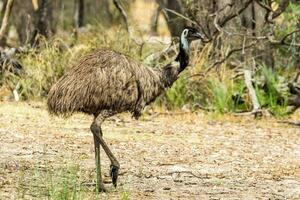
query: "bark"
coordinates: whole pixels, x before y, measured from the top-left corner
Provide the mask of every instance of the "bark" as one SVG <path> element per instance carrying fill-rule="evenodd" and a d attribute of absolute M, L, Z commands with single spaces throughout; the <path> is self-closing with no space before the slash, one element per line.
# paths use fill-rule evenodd
<path fill-rule="evenodd" d="M 252 82 L 252 75 L 251 70 L 247 69 L 244 69 L 244 74 L 245 82 L 249 93 L 249 97 L 250 96 L 253 108 L 252 113 L 256 114 L 255 115 L 259 112 L 260 112 L 260 105 L 254 88 Z"/>
<path fill-rule="evenodd" d="M 151 20 L 151 32 L 153 33 L 157 33 L 158 23 L 159 16 L 162 10 L 162 9 L 159 5 L 153 14 Z"/>
<path fill-rule="evenodd" d="M 182 30 L 186 24 L 186 21 L 182 18 L 175 14 L 171 12 L 166 11 L 164 16 L 165 16 L 169 30 L 171 34 L 173 37 L 175 36 L 179 37 L 181 33 Z M 183 8 L 179 0 L 157 0 L 157 2 L 162 9 L 166 8 L 170 10 L 174 11 L 180 14 L 184 13 L 183 12 Z"/>
<path fill-rule="evenodd" d="M 121 5 L 119 0 L 113 0 L 114 4 L 118 10 L 120 12 L 123 19 L 124 20 L 127 32 L 130 33 L 128 20 L 127 14 L 124 9 L 122 5 Z"/>
<path fill-rule="evenodd" d="M 34 6 L 33 1 L 15 0 L 15 2 L 12 13 L 12 19 L 13 23 L 16 28 L 19 39 L 20 45 L 29 44 L 34 45 L 38 44 L 40 36 L 46 37 L 47 38 L 52 36 L 56 31 L 57 20 L 59 15 L 54 15 L 54 10 L 58 4 L 59 0 L 38 0 L 38 6 Z"/>
<path fill-rule="evenodd" d="M 277 9 L 272 13 L 272 19 L 274 19 L 281 15 L 286 9 L 287 8 L 289 4 L 289 0 L 281 0 L 279 3 L 279 5 Z"/>
<path fill-rule="evenodd" d="M 242 24 L 245 28 L 247 33 L 253 35 L 251 36 L 256 37 L 263 36 L 267 29 L 271 29 L 272 28 L 267 25 L 266 17 L 268 13 L 267 10 L 266 10 L 257 3 L 253 1 L 241 16 L 242 22 Z M 271 45 L 270 43 L 261 43 L 261 44 L 256 46 L 258 47 L 251 52 L 256 59 L 256 62 L 264 65 L 271 68 L 274 68 L 274 57 Z"/>
<path fill-rule="evenodd" d="M 299 84 L 300 71 L 296 76 L 294 80 L 288 84 L 289 89 L 291 94 L 288 100 L 288 105 L 293 107 L 294 109 L 295 110 L 300 107 L 300 82 Z"/>
<path fill-rule="evenodd" d="M 0 44 L 2 47 L 5 42 L 5 38 L 7 34 L 9 22 L 9 20 L 11 13 L 14 1 L 15 0 L 8 0 L 6 4 L 6 8 L 4 14 L 4 15 L 1 26 L 0 31 Z"/>
<path fill-rule="evenodd" d="M 75 0 L 75 4 L 74 8 L 75 6 L 74 17 L 74 25 L 75 29 L 77 29 L 83 26 L 84 24 L 84 0 Z"/>

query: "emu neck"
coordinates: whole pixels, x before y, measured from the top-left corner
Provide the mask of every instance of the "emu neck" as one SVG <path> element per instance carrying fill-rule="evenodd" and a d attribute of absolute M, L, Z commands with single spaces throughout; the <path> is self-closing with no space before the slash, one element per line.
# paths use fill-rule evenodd
<path fill-rule="evenodd" d="M 181 72 L 188 66 L 189 62 L 189 45 L 187 39 L 185 37 L 181 36 L 180 41 L 179 52 L 175 60 L 176 62 L 177 60 L 180 64 L 179 74 Z"/>
<path fill-rule="evenodd" d="M 187 39 L 181 35 L 179 52 L 175 60 L 175 62 L 173 62 L 165 66 L 162 70 L 162 81 L 164 85 L 164 87 L 170 87 L 177 79 L 179 74 L 188 66 L 189 60 L 188 49 L 189 47 Z"/>

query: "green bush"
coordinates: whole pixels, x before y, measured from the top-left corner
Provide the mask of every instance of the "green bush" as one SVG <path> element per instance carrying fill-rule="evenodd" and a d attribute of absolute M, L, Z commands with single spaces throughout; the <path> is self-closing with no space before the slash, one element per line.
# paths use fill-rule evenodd
<path fill-rule="evenodd" d="M 286 86 L 285 82 L 288 82 L 282 77 L 284 76 L 279 76 L 280 72 L 271 69 L 263 66 L 257 73 L 256 84 L 256 93 L 258 97 L 258 99 L 262 107 L 266 107 L 269 108 L 272 113 L 278 116 L 284 115 L 286 111 L 286 109 L 288 98 L 288 89 Z"/>

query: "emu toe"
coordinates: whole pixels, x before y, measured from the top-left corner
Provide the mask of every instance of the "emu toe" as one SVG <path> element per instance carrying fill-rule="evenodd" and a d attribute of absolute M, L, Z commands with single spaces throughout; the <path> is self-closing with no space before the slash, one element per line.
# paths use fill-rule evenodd
<path fill-rule="evenodd" d="M 117 183 L 118 175 L 119 167 L 117 166 L 111 165 L 110 168 L 110 175 L 112 179 L 112 184 L 113 182 L 114 187 L 117 187 Z"/>
<path fill-rule="evenodd" d="M 102 184 L 98 186 L 97 191 L 100 192 L 105 192 L 103 193 L 107 192 L 106 187 L 105 189 L 104 184 Z"/>

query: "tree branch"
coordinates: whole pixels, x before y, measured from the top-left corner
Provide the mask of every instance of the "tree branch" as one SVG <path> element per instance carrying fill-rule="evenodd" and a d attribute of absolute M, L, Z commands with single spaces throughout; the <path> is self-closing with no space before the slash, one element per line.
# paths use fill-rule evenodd
<path fill-rule="evenodd" d="M 289 0 L 281 0 L 278 7 L 275 11 L 272 12 L 272 19 L 274 19 L 281 15 L 285 10 L 288 6 L 289 4 Z"/>
<path fill-rule="evenodd" d="M 127 32 L 130 33 L 129 29 L 128 18 L 126 13 L 119 0 L 113 0 L 114 4 L 121 14 L 123 19 L 125 23 Z"/>
<path fill-rule="evenodd" d="M 194 74 L 189 77 L 189 78 L 197 76 L 204 76 L 216 66 L 219 65 L 223 63 L 230 58 L 232 54 L 236 52 L 243 51 L 246 49 L 248 49 L 255 45 L 258 41 L 255 41 L 250 44 L 246 46 L 238 47 L 240 48 L 235 48 L 231 50 L 227 53 L 225 57 L 217 61 L 212 64 L 203 72 L 198 74 Z"/>
<path fill-rule="evenodd" d="M 243 6 L 237 10 L 236 6 L 239 4 L 235 3 L 234 6 L 230 6 L 230 9 L 226 10 L 228 11 L 222 14 L 223 15 L 217 14 L 216 17 L 218 18 L 217 22 L 220 27 L 222 27 L 229 21 L 235 17 L 241 14 L 253 1 L 254 0 L 246 0 L 243 4 Z"/>

